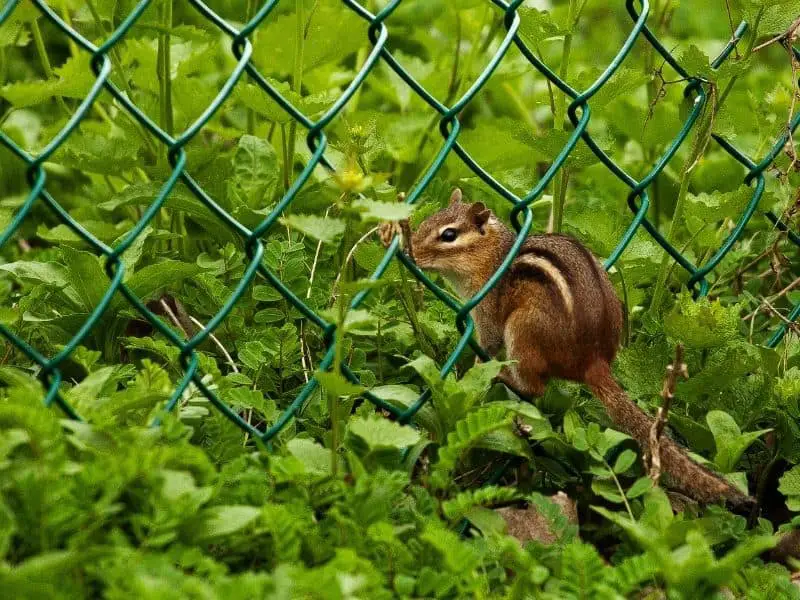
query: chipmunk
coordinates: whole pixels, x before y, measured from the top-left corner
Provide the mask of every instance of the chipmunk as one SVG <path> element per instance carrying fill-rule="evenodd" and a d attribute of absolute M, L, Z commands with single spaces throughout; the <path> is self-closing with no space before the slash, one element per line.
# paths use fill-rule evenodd
<path fill-rule="evenodd" d="M 473 309 L 473 314 L 480 344 L 493 357 L 504 347 L 507 359 L 515 362 L 501 371 L 498 379 L 524 395 L 537 396 L 544 392 L 547 381 L 553 377 L 584 383 L 602 401 L 612 421 L 647 451 L 653 420 L 630 399 L 613 377 L 611 367 L 619 345 L 623 319 L 622 305 L 603 266 L 580 242 L 561 233 L 529 236 L 497 286 Z M 455 189 L 446 208 L 426 219 L 412 235 L 413 258 L 419 267 L 443 275 L 465 301 L 477 293 L 497 269 L 512 247 L 517 236 L 481 202 L 464 203 L 460 189 Z M 660 444 L 662 469 L 673 479 L 674 486 L 699 502 L 708 503 L 723 499 L 740 508 L 753 501 L 722 478 L 692 460 L 678 444 L 664 435 Z"/>

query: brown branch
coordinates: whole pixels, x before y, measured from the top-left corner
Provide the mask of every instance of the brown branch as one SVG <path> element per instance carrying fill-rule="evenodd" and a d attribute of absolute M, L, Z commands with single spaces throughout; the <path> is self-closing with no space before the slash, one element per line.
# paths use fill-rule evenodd
<path fill-rule="evenodd" d="M 662 471 L 660 441 L 666 424 L 673 399 L 678 376 L 688 380 L 688 367 L 683 361 L 683 344 L 677 344 L 674 362 L 666 367 L 666 374 L 661 393 L 663 402 L 651 427 L 649 437 L 649 447 L 645 459 L 646 464 L 649 465 L 649 477 L 657 485 Z"/>

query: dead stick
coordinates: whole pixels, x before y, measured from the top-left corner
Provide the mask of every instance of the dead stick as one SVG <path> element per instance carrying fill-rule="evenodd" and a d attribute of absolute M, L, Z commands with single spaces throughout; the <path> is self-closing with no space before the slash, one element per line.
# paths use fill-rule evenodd
<path fill-rule="evenodd" d="M 683 361 L 683 344 L 677 344 L 674 362 L 666 367 L 666 374 L 661 393 L 663 401 L 662 405 L 658 410 L 656 418 L 650 430 L 649 439 L 649 449 L 646 455 L 646 464 L 649 463 L 649 478 L 657 485 L 661 475 L 661 455 L 660 440 L 667 422 L 669 412 L 674 396 L 678 376 L 688 380 L 688 367 Z"/>

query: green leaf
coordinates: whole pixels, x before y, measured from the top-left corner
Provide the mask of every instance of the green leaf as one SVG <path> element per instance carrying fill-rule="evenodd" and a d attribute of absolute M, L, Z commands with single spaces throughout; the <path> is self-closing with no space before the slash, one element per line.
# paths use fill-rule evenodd
<path fill-rule="evenodd" d="M 493 510 L 479 506 L 474 506 L 465 513 L 465 518 L 485 536 L 495 535 L 499 535 L 505 532 L 507 528 L 507 523 L 499 513 Z"/>
<path fill-rule="evenodd" d="M 371 200 L 364 198 L 359 198 L 354 200 L 351 206 L 359 213 L 362 221 L 399 221 L 410 217 L 414 207 L 406 203 L 394 202 L 383 202 Z"/>
<path fill-rule="evenodd" d="M 787 503 L 790 499 L 796 506 L 800 495 L 800 465 L 796 465 L 791 469 L 783 474 L 780 479 L 778 489 L 783 495 L 787 496 Z"/>
<path fill-rule="evenodd" d="M 386 449 L 402 449 L 416 444 L 421 438 L 419 432 L 408 426 L 402 425 L 380 416 L 376 415 L 367 418 L 355 417 L 348 422 L 348 434 L 360 438 L 371 450 Z"/>
<path fill-rule="evenodd" d="M 465 451 L 474 446 L 486 435 L 496 430 L 510 425 L 511 420 L 506 409 L 498 406 L 489 405 L 471 412 L 463 419 L 456 423 L 455 430 L 450 432 L 447 437 L 447 444 L 440 449 L 438 463 L 434 466 L 438 473 L 436 485 L 444 487 L 446 483 L 446 478 L 456 466 L 460 457 Z"/>
<path fill-rule="evenodd" d="M 291 214 L 281 218 L 281 223 L 298 231 L 303 234 L 320 241 L 324 243 L 334 243 L 345 232 L 346 226 L 345 221 L 334 218 L 327 218 L 309 214 Z"/>
<path fill-rule="evenodd" d="M 512 363 L 492 360 L 490 361 L 477 363 L 467 371 L 458 383 L 459 390 L 466 395 L 465 409 L 466 411 L 486 394 L 503 367 Z"/>
<path fill-rule="evenodd" d="M 183 212 L 190 218 L 223 242 L 236 239 L 233 233 L 229 231 L 227 227 L 222 226 L 218 218 L 198 199 L 186 189 L 183 185 L 179 184 L 174 187 L 167 197 L 163 207 Z M 101 209 L 113 211 L 125 206 L 146 206 L 151 204 L 160 192 L 162 185 L 152 182 L 130 185 L 111 199 L 99 205 Z"/>
<path fill-rule="evenodd" d="M 261 509 L 253 506 L 235 505 L 223 506 L 210 507 L 204 510 L 198 515 L 198 519 L 192 523 L 191 533 L 192 539 L 205 540 L 227 536 L 245 529 L 256 521 L 261 513 Z"/>
<path fill-rule="evenodd" d="M 616 474 L 621 474 L 628 470 L 636 462 L 637 454 L 632 450 L 626 449 L 618 456 L 613 466 L 613 469 Z"/>
<path fill-rule="evenodd" d="M 88 312 L 98 305 L 106 290 L 110 285 L 110 281 L 100 264 L 98 257 L 92 253 L 80 251 L 67 247 L 62 247 L 62 253 L 65 264 L 69 272 L 69 284 L 77 293 L 81 300 L 81 304 Z"/>
<path fill-rule="evenodd" d="M 693 44 L 681 54 L 678 61 L 685 70 L 692 76 L 700 76 L 708 79 L 715 80 L 716 76 L 710 66 L 710 62 L 709 57 L 696 46 Z"/>
<path fill-rule="evenodd" d="M 329 372 L 315 371 L 315 377 L 328 394 L 337 397 L 355 395 L 362 393 L 366 388 L 363 386 L 355 384 L 344 378 L 341 374 L 333 372 Z"/>
<path fill-rule="evenodd" d="M 703 298 L 695 301 L 689 292 L 684 290 L 679 297 L 674 309 L 664 318 L 664 331 L 671 338 L 684 344 L 690 348 L 711 348 L 721 346 L 738 337 L 741 320 L 739 315 L 740 311 L 738 306 L 725 307 L 718 301 L 712 301 L 707 298 Z"/>
<path fill-rule="evenodd" d="M 519 35 L 528 47 L 532 50 L 536 50 L 539 45 L 546 39 L 556 37 L 565 33 L 553 19 L 551 13 L 526 6 L 520 6 L 517 11 L 521 18 L 519 30 Z"/>
<path fill-rule="evenodd" d="M 178 285 L 202 271 L 198 265 L 172 260 L 162 260 L 161 262 L 147 266 L 135 272 L 127 281 L 129 287 L 141 300 L 146 301 L 156 296 L 159 292 L 168 287 Z"/>
<path fill-rule="evenodd" d="M 409 386 L 395 384 L 379 386 L 370 389 L 370 392 L 379 398 L 399 409 L 406 409 L 415 404 L 420 395 L 420 391 Z M 430 402 L 422 405 L 419 411 L 414 415 L 414 422 L 437 437 L 441 436 L 441 424 L 439 418 Z"/>
<path fill-rule="evenodd" d="M 455 521 L 463 517 L 473 508 L 477 506 L 487 507 L 505 504 L 521 498 L 522 494 L 514 488 L 502 487 L 491 485 L 475 490 L 467 490 L 459 493 L 453 498 L 442 503 L 442 511 L 449 520 Z"/>
<path fill-rule="evenodd" d="M 627 490 L 626 495 L 627 498 L 632 499 L 642 496 L 651 490 L 654 484 L 648 476 L 637 479 L 631 487 Z"/>
<path fill-rule="evenodd" d="M 267 119 L 282 124 L 289 124 L 292 120 L 292 116 L 279 105 L 258 86 L 241 81 L 236 87 L 233 95 L 248 108 L 253 110 Z M 328 91 L 302 96 L 293 91 L 288 83 L 267 77 L 267 81 L 288 101 L 307 116 L 313 118 L 335 102 L 338 96 L 334 93 Z"/>
<path fill-rule="evenodd" d="M 309 73 L 323 66 L 341 61 L 349 55 L 354 53 L 363 45 L 366 34 L 366 25 L 353 11 L 344 11 L 336 4 L 320 3 L 314 11 L 305 13 L 307 21 L 304 28 L 305 37 L 314 42 L 305 44 L 302 52 L 303 72 Z M 297 12 L 291 12 L 270 18 L 255 34 L 253 58 L 258 65 L 270 65 L 273 71 L 289 73 L 295 61 L 296 44 L 286 42 L 287 32 L 297 32 Z"/>
<path fill-rule="evenodd" d="M 733 418 L 725 411 L 713 410 L 707 414 L 706 419 L 715 441 L 717 450 L 714 461 L 718 468 L 725 474 L 733 471 L 745 450 L 757 439 L 762 435 L 770 431 L 770 429 L 756 431 L 743 434 Z"/>
<path fill-rule="evenodd" d="M 742 212 L 753 195 L 754 191 L 751 187 L 743 185 L 731 192 L 714 191 L 710 193 L 687 194 L 688 205 L 686 215 L 695 217 L 705 222 L 714 223 L 725 218 L 737 218 Z"/>
<path fill-rule="evenodd" d="M 12 540 L 17 530 L 16 524 L 13 512 L 1 498 L 0 501 L 0 557 L 5 557 L 11 547 Z"/>
<path fill-rule="evenodd" d="M 245 199 L 248 207 L 253 208 L 263 208 L 271 204 L 279 179 L 279 166 L 276 152 L 269 142 L 259 137 L 245 134 L 240 139 L 232 160 L 234 172 L 234 183 Z"/>
<path fill-rule="evenodd" d="M 611 502 L 618 503 L 623 503 L 623 497 L 619 490 L 613 481 L 594 478 L 592 479 L 591 488 L 594 493 Z"/>
<path fill-rule="evenodd" d="M 305 467 L 307 472 L 317 475 L 329 475 L 331 466 L 331 451 L 311 440 L 302 438 L 293 438 L 287 444 L 287 449 L 291 455 L 300 460 Z"/>
<path fill-rule="evenodd" d="M 21 280 L 36 283 L 42 283 L 63 289 L 65 294 L 74 302 L 79 305 L 81 304 L 81 298 L 75 289 L 70 286 L 70 274 L 65 266 L 51 262 L 19 261 L 5 264 L 0 264 L 0 271 L 5 271 L 13 274 Z"/>
<path fill-rule="evenodd" d="M 22 81 L 5 85 L 0 90 L 0 97 L 4 98 L 17 108 L 32 106 L 49 102 L 55 97 L 83 99 L 87 91 L 96 80 L 90 66 L 91 54 L 82 52 L 69 57 L 62 66 L 53 70 L 54 78 L 42 81 Z"/>

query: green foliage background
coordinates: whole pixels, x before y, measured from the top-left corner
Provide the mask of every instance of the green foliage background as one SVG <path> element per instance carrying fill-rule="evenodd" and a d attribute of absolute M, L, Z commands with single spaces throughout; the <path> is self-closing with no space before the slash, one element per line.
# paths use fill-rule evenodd
<path fill-rule="evenodd" d="M 268 448 L 244 433 L 191 384 L 171 415 L 162 410 L 183 375 L 176 349 L 118 294 L 90 335 L 62 366 L 64 397 L 88 422 L 67 421 L 56 408 L 44 409 L 37 367 L 6 342 L 0 364 L 0 587 L 10 597 L 285 598 L 626 597 L 698 598 L 727 593 L 746 598 L 798 597 L 784 566 L 762 560 L 778 529 L 792 529 L 800 502 L 800 344 L 792 331 L 775 350 L 763 345 L 800 296 L 795 283 L 798 248 L 759 213 L 710 278 L 712 298 L 696 302 L 684 287 L 687 277 L 645 232 L 638 233 L 611 274 L 629 316 L 625 344 L 615 367 L 632 399 L 652 412 L 676 342 L 686 345 L 690 378 L 679 384 L 669 426 L 678 440 L 760 501 L 761 517 L 755 524 L 720 507 L 672 509 L 663 489 L 650 487 L 633 441 L 613 430 L 598 401 L 577 386 L 555 381 L 534 405 L 491 383 L 500 363 L 474 364 L 468 352 L 443 382 L 437 373 L 459 335 L 451 312 L 394 263 L 377 285 L 363 283 L 384 253 L 372 231 L 377 221 L 405 216 L 394 197 L 412 188 L 439 149 L 438 116 L 381 62 L 327 131 L 336 176 L 318 168 L 266 240 L 265 264 L 297 295 L 344 332 L 336 359 L 350 367 L 373 393 L 395 407 L 408 407 L 428 385 L 433 395 L 409 427 L 384 418 L 338 375 L 318 374 L 323 385 Z M 707 137 L 713 130 L 756 159 L 766 154 L 796 112 L 797 66 L 780 43 L 758 48 L 791 25 L 800 11 L 798 1 L 723 0 L 699 3 L 655 0 L 649 25 L 689 72 L 705 76 L 712 99 L 693 133 L 651 188 L 651 218 L 696 265 L 719 248 L 750 196 L 741 166 Z M 292 402 L 319 363 L 327 342 L 267 281 L 256 281 L 198 353 L 204 383 L 249 424 L 263 430 Z M 244 274 L 245 245 L 184 187 L 177 186 L 156 218 L 123 255 L 127 285 L 181 335 L 193 335 L 216 314 Z M 120 241 L 171 174 L 166 149 L 104 92 L 77 129 L 46 164 L 47 188 L 70 215 L 105 244 Z M 162 128 L 179 134 L 203 112 L 235 67 L 229 41 L 187 1 L 155 0 L 112 53 L 112 81 Z M 310 157 L 302 130 L 247 78 L 186 149 L 188 170 L 219 205 L 250 229 L 270 213 Z M 56 355 L 77 331 L 109 286 L 101 258 L 40 202 L 0 255 L 0 321 L 46 356 Z M 480 165 L 520 197 L 533 187 L 573 130 L 564 120 L 567 102 L 513 47 L 487 85 L 462 113 L 460 141 Z M 305 114 L 318 117 L 340 96 L 371 50 L 365 22 L 339 1 L 282 2 L 252 35 L 254 64 Z M 33 155 L 60 131 L 95 81 L 89 58 L 26 2 L 0 28 L 0 129 Z M 390 52 L 434 95 L 448 106 L 468 88 L 495 52 L 504 32 L 501 12 L 488 1 L 405 0 L 387 22 Z M 591 134 L 634 178 L 644 175 L 681 127 L 688 111 L 681 82 L 640 39 L 621 69 L 592 100 Z M 523 40 L 574 87 L 583 90 L 603 71 L 632 27 L 622 2 L 576 1 L 527 3 L 519 9 Z M 545 230 L 553 207 L 564 205 L 562 227 L 605 258 L 632 219 L 623 185 L 581 144 L 547 193 L 533 205 L 536 231 Z M 454 184 L 507 219 L 510 208 L 452 153 L 412 216 L 413 224 L 442 205 Z M 136 4 L 131 0 L 63 0 L 50 5 L 88 39 L 100 44 Z M 770 169 L 760 211 L 771 210 L 791 225 L 797 202 L 798 176 L 791 143 Z M 518 545 L 491 507 L 525 501 L 545 514 L 556 543 Z M 0 229 L 8 225 L 29 192 L 24 163 L 3 147 L 0 151 Z M 207 5 L 236 25 L 259 8 L 253 0 L 218 0 Z M 741 19 L 751 27 L 722 70 L 708 67 Z M 574 526 L 545 498 L 561 489 L 577 500 L 581 527 Z M 373 291 L 361 310 L 344 313 L 348 299 L 367 286 Z"/>

